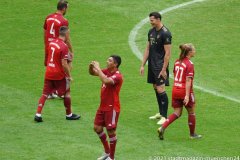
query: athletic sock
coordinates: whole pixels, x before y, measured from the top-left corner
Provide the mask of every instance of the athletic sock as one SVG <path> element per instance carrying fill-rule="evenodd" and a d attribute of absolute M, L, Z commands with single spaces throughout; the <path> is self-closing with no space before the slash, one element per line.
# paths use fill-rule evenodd
<path fill-rule="evenodd" d="M 161 115 L 166 118 L 167 118 L 168 106 L 168 97 L 166 92 L 161 92 L 163 93 L 158 93 L 160 99 L 162 110 L 162 114 Z"/>
<path fill-rule="evenodd" d="M 161 115 L 163 114 L 163 107 L 161 105 L 161 99 L 159 95 L 159 94 L 155 88 L 155 92 L 158 104 L 160 116 Z"/>
<path fill-rule="evenodd" d="M 37 109 L 37 113 L 38 115 L 41 114 L 43 108 L 46 100 L 47 100 L 47 96 L 46 95 L 42 95 L 39 100 Z"/>
<path fill-rule="evenodd" d="M 71 108 L 71 97 L 67 96 L 65 97 L 64 98 L 64 104 L 66 111 L 66 115 L 68 115 L 72 113 Z"/>
<path fill-rule="evenodd" d="M 110 158 L 113 159 L 114 159 L 115 151 L 117 140 L 116 134 L 112 134 L 114 135 L 109 135 L 110 147 Z"/>
<path fill-rule="evenodd" d="M 195 133 L 195 129 L 196 119 L 195 113 L 191 114 L 189 114 L 188 117 L 188 122 L 190 133 L 190 135 L 193 135 Z"/>
<path fill-rule="evenodd" d="M 167 120 L 163 123 L 162 127 L 165 129 L 173 122 L 179 117 L 174 113 L 172 114 L 167 118 L 169 119 L 165 119 Z"/>
<path fill-rule="evenodd" d="M 105 135 L 104 131 L 100 133 L 97 133 L 103 145 L 105 152 L 105 153 L 109 154 L 110 150 L 109 145 L 108 143 L 106 133 Z"/>

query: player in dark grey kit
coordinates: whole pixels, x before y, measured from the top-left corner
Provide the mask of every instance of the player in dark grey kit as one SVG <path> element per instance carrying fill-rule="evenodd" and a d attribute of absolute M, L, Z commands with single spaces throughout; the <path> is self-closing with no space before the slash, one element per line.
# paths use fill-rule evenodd
<path fill-rule="evenodd" d="M 168 67 L 171 51 L 171 38 L 172 40 L 171 32 L 162 24 L 161 19 L 161 15 L 157 12 L 153 12 L 149 14 L 149 16 L 150 22 L 153 28 L 150 29 L 148 33 L 148 40 L 146 48 L 144 53 L 142 62 L 140 70 L 140 74 L 143 75 L 144 73 L 144 67 L 147 61 L 148 61 L 148 77 L 147 82 L 153 84 L 153 87 L 155 91 L 159 107 L 159 113 L 153 116 L 149 117 L 151 119 L 160 119 L 157 124 L 163 124 L 166 120 L 167 116 L 168 104 L 168 97 L 165 90 L 165 86 L 169 86 L 169 74 Z"/>

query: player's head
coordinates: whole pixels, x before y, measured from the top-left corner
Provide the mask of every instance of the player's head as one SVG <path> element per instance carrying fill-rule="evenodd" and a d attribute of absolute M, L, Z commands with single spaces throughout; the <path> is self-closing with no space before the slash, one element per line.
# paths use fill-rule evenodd
<path fill-rule="evenodd" d="M 179 47 L 181 51 L 180 53 L 179 60 L 182 61 L 185 57 L 189 57 L 190 58 L 194 56 L 195 54 L 195 49 L 194 45 L 190 43 L 185 43 L 187 44 L 181 44 Z"/>
<path fill-rule="evenodd" d="M 57 5 L 57 10 L 61 11 L 63 14 L 64 16 L 66 14 L 68 6 L 68 2 L 65 0 L 59 0 L 58 4 Z"/>
<path fill-rule="evenodd" d="M 110 68 L 119 68 L 119 67 L 121 63 L 121 57 L 117 55 L 112 55 L 108 58 L 107 63 L 107 67 Z"/>
<path fill-rule="evenodd" d="M 69 28 L 66 26 L 61 26 L 59 30 L 59 37 L 60 37 L 64 38 L 65 41 L 69 35 Z"/>
<path fill-rule="evenodd" d="M 155 26 L 157 25 L 161 22 L 161 18 L 162 18 L 160 13 L 156 12 L 151 12 L 149 15 L 150 22 L 153 27 L 157 27 Z"/>

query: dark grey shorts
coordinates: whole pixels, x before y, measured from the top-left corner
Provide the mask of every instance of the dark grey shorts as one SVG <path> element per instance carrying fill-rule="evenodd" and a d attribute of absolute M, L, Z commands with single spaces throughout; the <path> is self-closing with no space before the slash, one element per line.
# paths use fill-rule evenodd
<path fill-rule="evenodd" d="M 166 71 L 167 73 L 167 79 L 162 78 L 164 77 L 159 77 L 158 79 L 158 76 L 161 70 L 159 69 L 154 69 L 148 68 L 148 75 L 147 82 L 153 84 L 157 84 L 155 85 L 159 86 L 163 84 L 165 84 L 165 86 L 169 86 L 169 72 L 168 67 Z"/>

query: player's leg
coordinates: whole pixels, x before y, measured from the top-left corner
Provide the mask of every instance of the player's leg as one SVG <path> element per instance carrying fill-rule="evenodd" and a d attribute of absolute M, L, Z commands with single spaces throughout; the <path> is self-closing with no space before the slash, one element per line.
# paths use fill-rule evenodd
<path fill-rule="evenodd" d="M 105 120 L 106 128 L 108 133 L 110 146 L 110 152 L 109 159 L 114 159 L 115 155 L 116 146 L 117 142 L 117 138 L 116 131 L 119 115 L 120 113 L 115 111 L 114 108 L 112 111 L 106 112 L 105 116 Z"/>
<path fill-rule="evenodd" d="M 148 68 L 148 73 L 147 82 L 154 85 L 153 86 L 156 96 L 158 102 L 158 94 L 156 90 L 155 85 L 156 82 L 155 81 L 154 74 L 151 69 L 152 68 Z M 154 115 L 149 117 L 149 119 L 160 119 L 161 117 L 161 111 L 162 113 L 160 106 L 159 108 L 159 112 Z"/>
<path fill-rule="evenodd" d="M 188 123 L 190 134 L 190 138 L 193 139 L 197 139 L 202 137 L 202 136 L 195 133 L 196 119 L 195 110 L 195 106 L 194 95 L 192 92 L 191 95 L 189 99 L 189 102 L 186 107 L 188 114 Z"/>
<path fill-rule="evenodd" d="M 167 94 L 165 90 L 165 87 L 164 80 L 161 80 L 158 82 L 157 82 L 155 87 L 157 92 L 156 94 L 157 94 L 158 103 L 161 113 L 162 117 L 160 121 L 156 124 L 162 125 L 165 122 L 167 118 L 168 104 L 168 98 Z M 163 81 L 163 83 L 161 82 L 162 81 Z"/>
<path fill-rule="evenodd" d="M 108 157 L 110 153 L 110 149 L 107 139 L 107 137 L 103 129 L 104 123 L 104 112 L 99 110 L 96 113 L 94 123 L 94 130 L 97 134 L 102 143 L 104 148 L 104 153 L 97 159 L 100 160 L 104 160 Z"/>
<path fill-rule="evenodd" d="M 183 101 L 181 100 L 176 99 L 172 99 L 172 105 L 174 109 L 174 113 L 171 114 L 162 125 L 163 126 L 158 129 L 159 137 L 162 141 L 163 139 L 163 135 L 166 128 L 177 119 L 181 116 L 183 108 L 182 107 L 183 105 Z"/>
<path fill-rule="evenodd" d="M 57 81 L 55 81 L 55 87 L 57 91 L 58 89 L 58 96 L 60 97 L 64 96 L 63 101 L 65 107 L 66 113 L 66 120 L 78 120 L 80 117 L 81 116 L 73 113 L 72 112 L 71 104 L 70 87 L 70 81 L 64 78 L 64 79 Z"/>
<path fill-rule="evenodd" d="M 44 83 L 44 85 L 42 95 L 39 100 L 38 103 L 38 105 L 35 117 L 34 118 L 34 119 L 36 122 L 40 122 L 44 121 L 42 119 L 42 114 L 41 116 L 42 110 L 43 108 L 47 99 L 48 95 L 52 92 L 53 88 L 53 85 L 51 80 L 46 80 L 45 78 Z"/>
<path fill-rule="evenodd" d="M 109 157 L 113 160 L 114 159 L 116 146 L 117 141 L 116 130 L 114 129 L 108 129 L 107 131 L 108 133 L 110 145 L 110 153 Z"/>

